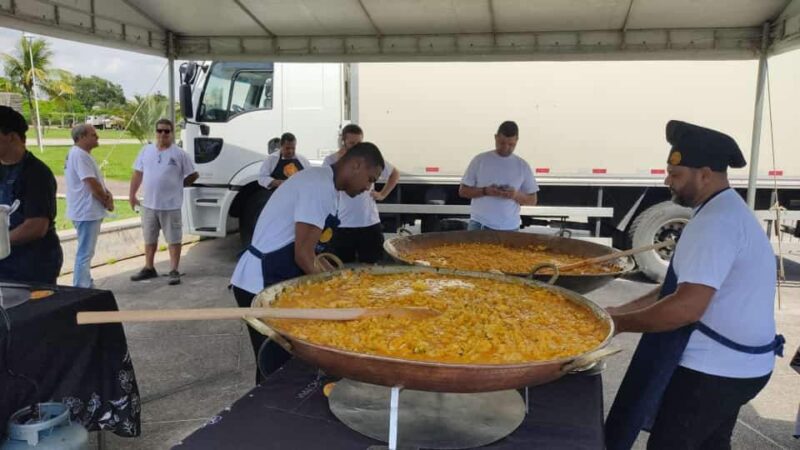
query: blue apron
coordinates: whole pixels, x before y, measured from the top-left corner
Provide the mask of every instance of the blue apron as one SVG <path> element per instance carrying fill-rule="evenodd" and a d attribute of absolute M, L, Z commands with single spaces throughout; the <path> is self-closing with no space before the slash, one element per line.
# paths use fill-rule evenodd
<path fill-rule="evenodd" d="M 63 256 L 60 245 L 56 244 L 53 248 L 45 248 L 35 242 L 21 245 L 12 245 L 10 255 L 4 259 L 0 260 L 0 278 L 21 282 L 46 283 L 55 284 L 63 260 Z M 15 191 L 16 182 L 21 181 L 22 169 L 28 156 L 27 152 L 22 161 L 12 166 L 0 184 L 0 204 L 11 205 L 17 198 Z M 25 221 L 23 213 L 24 203 L 22 203 L 18 209 L 9 216 L 9 231 L 13 230 Z M 32 251 L 35 246 L 37 251 Z"/>
<path fill-rule="evenodd" d="M 264 288 L 303 275 L 303 271 L 297 264 L 295 260 L 294 241 L 279 249 L 268 253 L 263 253 L 251 244 L 247 249 L 251 254 L 260 259 Z M 272 340 L 266 340 L 258 351 L 258 366 L 263 378 L 278 369 L 290 359 L 292 355 Z M 329 215 L 326 219 L 322 235 L 316 249 L 316 254 L 325 249 L 324 245 L 331 239 L 339 221 L 336 216 Z M 327 237 L 326 242 L 322 244 L 322 240 Z"/>
<path fill-rule="evenodd" d="M 641 429 L 650 430 L 655 420 L 664 393 L 674 372 L 678 366 L 691 334 L 696 330 L 728 348 L 751 354 L 760 354 L 773 352 L 782 357 L 784 338 L 780 334 L 768 345 L 755 347 L 742 345 L 724 337 L 701 322 L 697 322 L 672 331 L 656 333 L 643 333 L 607 418 L 605 429 L 606 449 L 611 450 L 627 450 L 631 448 Z M 673 268 L 674 255 L 669 265 L 666 277 L 659 294 L 659 300 L 675 292 L 678 286 L 677 277 Z M 694 215 L 695 218 L 709 201 L 727 189 L 714 194 L 699 207 Z"/>

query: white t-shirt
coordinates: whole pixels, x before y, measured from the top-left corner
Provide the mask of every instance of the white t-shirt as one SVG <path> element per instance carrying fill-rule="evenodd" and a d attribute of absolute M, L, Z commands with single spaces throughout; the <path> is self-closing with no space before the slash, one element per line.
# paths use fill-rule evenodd
<path fill-rule="evenodd" d="M 512 154 L 507 157 L 501 157 L 494 149 L 479 154 L 471 161 L 461 181 L 465 186 L 482 188 L 493 184 L 498 186 L 507 185 L 526 194 L 532 194 L 538 192 L 539 188 L 529 164 L 517 155 Z M 471 199 L 471 219 L 495 230 L 517 230 L 521 224 L 520 215 L 520 206 L 515 200 L 497 197 L 485 196 Z"/>
<path fill-rule="evenodd" d="M 195 172 L 195 168 L 190 156 L 175 144 L 164 150 L 158 150 L 154 144 L 148 144 L 142 148 L 134 163 L 134 169 L 143 173 L 143 180 L 142 184 L 144 197 L 142 205 L 148 209 L 161 210 L 171 210 L 180 209 L 182 205 L 184 179 Z"/>
<path fill-rule="evenodd" d="M 67 216 L 71 221 L 93 221 L 105 218 L 105 209 L 102 203 L 94 197 L 90 188 L 84 180 L 94 178 L 105 188 L 103 177 L 95 160 L 90 153 L 77 146 L 72 146 L 68 153 L 65 165 Z"/>
<path fill-rule="evenodd" d="M 333 170 L 329 167 L 311 167 L 298 173 L 287 180 L 277 189 L 261 212 L 254 230 L 252 245 L 263 253 L 268 253 L 284 247 L 295 241 L 295 224 L 299 222 L 306 223 L 322 229 L 328 216 L 336 214 L 338 194 L 333 181 Z M 261 265 L 261 260 L 246 250 L 240 258 L 232 276 L 231 284 L 239 288 L 254 294 L 260 292 L 264 287 Z"/>
<path fill-rule="evenodd" d="M 351 197 L 345 192 L 339 192 L 339 208 L 338 217 L 340 221 L 339 228 L 358 228 L 372 226 L 380 222 L 379 214 L 376 202 L 370 194 L 374 187 L 373 184 L 367 191 L 363 192 L 355 197 Z M 393 171 L 393 167 L 386 161 L 385 166 L 379 177 L 379 182 L 385 182 Z M 340 159 L 337 152 L 324 157 L 323 165 L 330 166 Z"/>
<path fill-rule="evenodd" d="M 271 175 L 278 163 L 281 157 L 279 151 L 268 156 L 262 164 L 259 171 L 258 183 L 264 188 L 268 188 L 270 183 L 275 179 Z M 295 158 L 300 162 L 304 169 L 311 167 L 310 163 L 306 158 L 299 154 L 295 154 Z M 288 179 L 293 173 L 284 173 Z"/>
<path fill-rule="evenodd" d="M 710 200 L 685 227 L 676 248 L 673 265 L 679 283 L 703 284 L 717 290 L 700 321 L 723 336 L 739 344 L 750 346 L 768 345 L 775 337 L 774 305 L 776 286 L 776 262 L 774 252 L 760 224 L 739 195 L 730 188 Z M 775 356 L 772 352 L 758 355 L 752 355 L 725 347 L 698 331 L 693 331 L 680 362 L 681 366 L 712 375 L 736 378 L 755 378 L 771 373 L 774 365 Z"/>

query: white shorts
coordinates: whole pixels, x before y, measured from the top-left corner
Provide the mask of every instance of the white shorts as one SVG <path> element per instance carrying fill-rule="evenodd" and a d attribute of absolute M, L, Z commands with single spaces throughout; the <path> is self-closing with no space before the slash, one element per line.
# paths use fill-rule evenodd
<path fill-rule="evenodd" d="M 142 226 L 145 245 L 153 245 L 158 243 L 159 231 L 163 231 L 164 238 L 167 244 L 180 244 L 182 241 L 182 218 L 180 209 L 172 210 L 155 210 L 142 207 Z"/>

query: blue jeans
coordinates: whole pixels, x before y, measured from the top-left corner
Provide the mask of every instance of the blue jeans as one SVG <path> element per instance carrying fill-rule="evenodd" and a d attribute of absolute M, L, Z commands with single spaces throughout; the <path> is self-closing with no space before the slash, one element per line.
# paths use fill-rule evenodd
<path fill-rule="evenodd" d="M 77 234 L 77 240 L 78 244 L 74 263 L 73 278 L 73 286 L 85 288 L 93 288 L 94 284 L 90 273 L 92 256 L 94 256 L 97 241 L 102 223 L 102 219 L 91 221 L 73 221 Z"/>

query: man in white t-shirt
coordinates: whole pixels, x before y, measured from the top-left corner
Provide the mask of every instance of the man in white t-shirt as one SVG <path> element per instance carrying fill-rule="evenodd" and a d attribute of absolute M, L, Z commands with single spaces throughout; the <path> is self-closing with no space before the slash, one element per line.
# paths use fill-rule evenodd
<path fill-rule="evenodd" d="M 134 171 L 130 185 L 129 202 L 134 209 L 141 205 L 142 226 L 145 245 L 145 267 L 138 273 L 131 277 L 131 281 L 139 281 L 157 277 L 158 275 L 154 267 L 154 258 L 158 243 L 159 231 L 163 232 L 164 238 L 168 245 L 171 269 L 168 275 L 170 285 L 180 284 L 179 264 L 182 245 L 182 226 L 181 209 L 183 198 L 183 188 L 192 184 L 199 177 L 190 156 L 174 143 L 174 126 L 169 119 L 161 119 L 155 124 L 156 143 L 143 146 L 133 166 Z M 143 185 L 144 189 L 144 200 L 140 203 L 137 197 L 138 188 Z"/>
<path fill-rule="evenodd" d="M 298 276 L 320 272 L 322 268 L 315 263 L 316 253 L 319 243 L 329 237 L 336 224 L 336 216 L 340 191 L 353 198 L 366 191 L 377 179 L 385 164 L 378 148 L 369 143 L 363 143 L 354 147 L 333 166 L 313 167 L 304 170 L 289 178 L 273 195 L 260 214 L 254 232 L 251 244 L 240 258 L 231 279 L 235 299 L 240 307 L 250 307 L 254 296 L 268 286 Z M 250 328 L 251 343 L 263 375 L 279 367 L 288 359 L 288 354 L 277 346 L 267 347 L 259 353 L 265 337 Z"/>
<path fill-rule="evenodd" d="M 352 198 L 344 193 L 339 193 L 339 226 L 331 242 L 332 251 L 345 263 L 356 262 L 371 264 L 379 262 L 383 256 L 383 231 L 376 202 L 384 200 L 392 191 L 397 184 L 399 177 L 398 171 L 386 161 L 384 169 L 377 181 L 384 182 L 383 188 L 379 191 L 374 190 L 374 185 L 367 191 Z M 350 148 L 363 141 L 363 130 L 357 124 L 348 124 L 341 130 L 340 148 L 337 152 L 327 156 L 323 161 L 323 165 L 331 166 L 343 156 Z"/>
<path fill-rule="evenodd" d="M 520 226 L 520 205 L 532 206 L 536 205 L 539 188 L 529 164 L 521 158 L 513 153 L 518 141 L 519 133 L 517 123 L 507 120 L 500 125 L 495 136 L 495 149 L 477 155 L 470 163 L 459 187 L 459 195 L 464 198 L 471 199 L 471 210 L 469 230 L 518 230 Z"/>
<path fill-rule="evenodd" d="M 267 189 L 273 190 L 280 186 L 283 182 L 296 173 L 311 166 L 310 162 L 304 157 L 296 153 L 297 138 L 291 133 L 287 132 L 282 134 L 280 138 L 280 147 L 279 151 L 267 156 L 259 171 L 258 184 Z"/>
<path fill-rule="evenodd" d="M 726 134 L 683 122 L 671 121 L 666 126 L 667 140 L 671 145 L 665 182 L 678 205 L 694 208 L 692 218 L 683 230 L 663 284 L 660 289 L 623 306 L 608 308 L 618 332 L 644 332 L 606 421 L 606 446 L 609 450 L 630 449 L 642 427 L 650 431 L 648 449 L 728 448 L 740 408 L 757 395 L 766 384 L 773 370 L 775 355 L 782 353 L 783 337 L 775 335 L 774 304 L 776 277 L 775 255 L 762 227 L 737 192 L 730 188 L 727 177 L 727 167 L 744 168 L 746 162 L 735 141 Z"/>
<path fill-rule="evenodd" d="M 102 222 L 107 212 L 114 209 L 113 196 L 105 187 L 103 177 L 91 152 L 99 145 L 97 132 L 92 125 L 80 124 L 73 128 L 71 133 L 74 144 L 69 151 L 65 163 L 67 217 L 72 221 L 77 233 L 77 249 L 75 257 L 73 273 L 73 286 L 87 288 L 95 287 L 90 272 L 92 258 L 94 254 Z"/>

